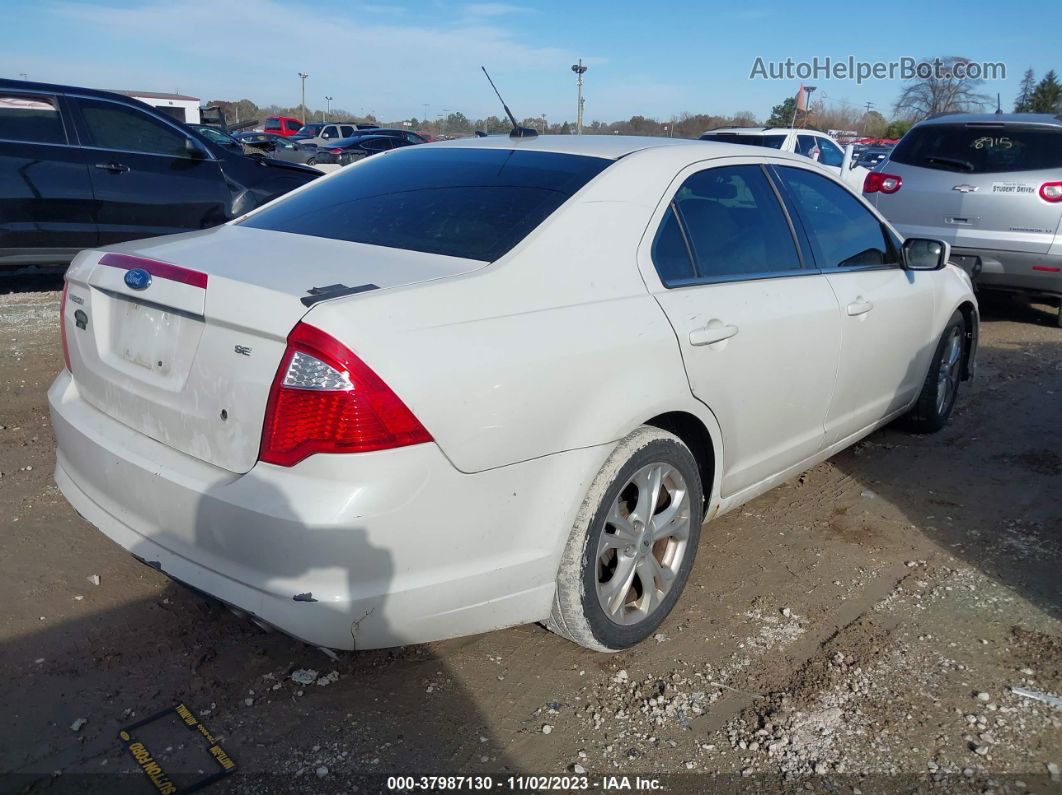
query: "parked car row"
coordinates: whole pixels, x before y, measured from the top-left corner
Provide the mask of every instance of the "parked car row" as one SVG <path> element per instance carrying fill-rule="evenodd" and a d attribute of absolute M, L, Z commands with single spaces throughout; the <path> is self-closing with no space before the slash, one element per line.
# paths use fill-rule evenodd
<path fill-rule="evenodd" d="M 4 79 L 0 81 L 0 266 L 67 263 L 79 250 L 134 239 L 207 228 L 228 221 L 322 175 L 315 169 L 273 158 L 249 157 L 235 149 L 229 137 L 192 128 L 141 102 L 116 93 L 73 87 Z"/>

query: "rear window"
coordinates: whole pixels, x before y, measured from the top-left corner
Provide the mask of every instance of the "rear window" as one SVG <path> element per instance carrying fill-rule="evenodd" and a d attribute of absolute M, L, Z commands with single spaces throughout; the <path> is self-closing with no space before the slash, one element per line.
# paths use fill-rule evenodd
<path fill-rule="evenodd" d="M 492 262 L 505 254 L 612 161 L 600 158 L 545 152 L 492 149 L 411 147 L 400 152 L 371 158 L 244 220 L 244 226 Z"/>
<path fill-rule="evenodd" d="M 1048 129 L 1014 125 L 981 126 L 953 125 L 926 125 L 910 130 L 896 146 L 891 155 L 890 161 L 909 165 L 968 173 L 998 173 L 1062 168 L 1062 128 Z"/>
<path fill-rule="evenodd" d="M 21 95 L 0 95 L 0 139 L 40 143 L 64 144 L 67 142 L 59 112 L 52 98 Z"/>
<path fill-rule="evenodd" d="M 705 140 L 754 146 L 758 146 L 777 149 L 781 149 L 786 139 L 786 135 L 763 135 L 728 133 L 708 133 L 701 136 L 701 140 Z"/>
<path fill-rule="evenodd" d="M 263 129 L 268 130 L 277 130 L 281 129 L 280 120 L 276 119 L 267 119 Z"/>

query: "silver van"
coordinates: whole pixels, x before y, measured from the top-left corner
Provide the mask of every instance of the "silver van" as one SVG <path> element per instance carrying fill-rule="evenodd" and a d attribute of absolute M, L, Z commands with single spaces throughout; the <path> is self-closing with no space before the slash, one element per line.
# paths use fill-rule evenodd
<path fill-rule="evenodd" d="M 1011 114 L 949 114 L 930 118 L 914 126 L 865 180 L 863 193 L 906 237 L 943 239 L 952 245 L 951 260 L 971 273 L 979 287 L 1023 292 L 1053 300 L 1062 300 L 1062 116 L 1019 113 Z M 1062 326 L 1062 305 L 1058 321 Z"/>

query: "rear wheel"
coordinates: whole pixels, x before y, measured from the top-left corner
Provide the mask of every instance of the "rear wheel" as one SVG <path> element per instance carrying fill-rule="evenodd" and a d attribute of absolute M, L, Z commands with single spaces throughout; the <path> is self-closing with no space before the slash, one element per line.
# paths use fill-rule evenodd
<path fill-rule="evenodd" d="M 919 398 L 912 410 L 903 420 L 903 424 L 907 429 L 917 433 L 930 433 L 938 431 L 946 424 L 953 410 L 961 378 L 966 326 L 964 317 L 960 311 L 956 311 L 949 320 L 939 341 Z"/>
<path fill-rule="evenodd" d="M 678 436 L 644 425 L 620 442 L 594 480 L 574 525 L 561 562 L 553 610 L 547 624 L 551 630 L 583 646 L 600 651 L 618 651 L 634 645 L 654 632 L 671 610 L 681 594 L 691 570 L 700 533 L 703 499 L 697 461 Z"/>
<path fill-rule="evenodd" d="M 317 165 L 317 161 L 315 157 L 310 157 L 306 162 L 306 164 L 310 166 L 314 166 Z"/>

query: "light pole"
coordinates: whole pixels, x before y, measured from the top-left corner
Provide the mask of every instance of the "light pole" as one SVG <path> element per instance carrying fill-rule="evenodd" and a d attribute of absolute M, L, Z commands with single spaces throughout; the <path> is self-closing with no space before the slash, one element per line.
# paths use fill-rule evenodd
<path fill-rule="evenodd" d="M 301 94 L 301 114 L 303 125 L 306 121 L 305 87 L 305 80 L 309 77 L 308 73 L 299 72 L 298 75 L 301 80 L 301 85 L 302 89 Z"/>
<path fill-rule="evenodd" d="M 811 95 L 818 88 L 815 86 L 805 86 L 806 98 L 805 102 L 806 106 L 805 113 L 802 125 L 806 129 L 808 117 L 811 113 L 812 104 Z"/>
<path fill-rule="evenodd" d="M 25 81 L 28 80 L 28 74 L 26 73 L 19 73 L 20 78 Z"/>
<path fill-rule="evenodd" d="M 581 135 L 583 130 L 583 112 L 584 100 L 582 94 L 583 76 L 589 67 L 582 65 L 582 61 L 580 58 L 578 63 L 571 66 L 571 70 L 577 74 L 577 87 L 578 93 L 577 116 L 577 123 L 576 134 Z"/>
<path fill-rule="evenodd" d="M 326 121 L 330 121 L 330 104 L 334 97 L 330 96 L 325 96 L 326 104 Z"/>

